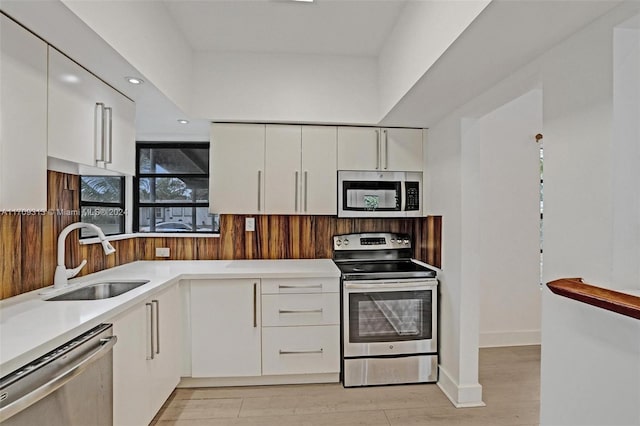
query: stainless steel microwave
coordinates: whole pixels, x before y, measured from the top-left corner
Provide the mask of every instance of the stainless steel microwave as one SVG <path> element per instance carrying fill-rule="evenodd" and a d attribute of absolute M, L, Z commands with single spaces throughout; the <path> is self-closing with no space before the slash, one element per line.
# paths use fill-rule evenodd
<path fill-rule="evenodd" d="M 338 171 L 338 217 L 417 217 L 422 216 L 422 172 L 389 172 L 367 171 Z"/>

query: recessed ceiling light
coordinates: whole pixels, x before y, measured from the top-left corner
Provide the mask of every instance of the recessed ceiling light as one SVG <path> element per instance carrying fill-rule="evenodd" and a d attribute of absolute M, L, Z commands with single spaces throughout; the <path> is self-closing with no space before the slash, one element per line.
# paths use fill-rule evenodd
<path fill-rule="evenodd" d="M 315 1 L 313 0 L 291 0 L 297 2 L 312 3 Z"/>
<path fill-rule="evenodd" d="M 177 121 L 181 124 L 188 124 L 189 122 L 188 120 L 184 119 L 178 119 Z"/>
<path fill-rule="evenodd" d="M 142 84 L 145 81 L 140 78 L 134 77 L 125 77 L 126 80 L 130 83 L 136 85 Z"/>

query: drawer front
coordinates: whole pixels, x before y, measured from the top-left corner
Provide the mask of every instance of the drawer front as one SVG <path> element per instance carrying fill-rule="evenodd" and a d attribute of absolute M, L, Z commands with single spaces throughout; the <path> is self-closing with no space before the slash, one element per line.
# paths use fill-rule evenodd
<path fill-rule="evenodd" d="M 339 325 L 340 321 L 340 313 L 339 309 L 340 303 L 338 293 L 325 293 L 323 294 L 272 294 L 262 295 L 262 322 L 263 326 L 291 326 L 314 325 Z"/>
<path fill-rule="evenodd" d="M 279 294 L 294 293 L 298 294 L 309 293 L 338 293 L 340 284 L 339 278 L 302 278 L 298 279 L 262 279 L 262 294 Z"/>
<path fill-rule="evenodd" d="M 263 334 L 262 359 L 263 365 L 263 375 L 302 374 L 327 373 L 336 373 L 340 371 L 339 330 L 338 324 L 328 326 L 280 327 L 263 327 Z"/>

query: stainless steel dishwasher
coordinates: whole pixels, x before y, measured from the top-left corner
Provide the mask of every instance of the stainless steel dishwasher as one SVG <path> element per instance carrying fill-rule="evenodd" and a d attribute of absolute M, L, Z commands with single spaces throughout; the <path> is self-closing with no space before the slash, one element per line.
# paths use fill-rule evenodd
<path fill-rule="evenodd" d="M 111 426 L 113 422 L 112 404 L 113 380 L 112 349 L 118 338 L 112 335 L 112 324 L 101 324 L 19 369 L 0 379 L 0 422 L 4 426 L 31 426 L 36 425 L 63 426 Z"/>

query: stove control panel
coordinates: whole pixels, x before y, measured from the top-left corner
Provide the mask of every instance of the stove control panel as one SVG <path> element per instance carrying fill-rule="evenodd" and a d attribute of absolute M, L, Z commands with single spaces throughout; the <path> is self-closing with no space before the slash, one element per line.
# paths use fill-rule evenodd
<path fill-rule="evenodd" d="M 383 250 L 404 249 L 411 248 L 411 238 L 408 234 L 386 233 L 363 233 L 359 234 L 349 234 L 337 235 L 333 237 L 334 245 L 334 250 Z"/>

